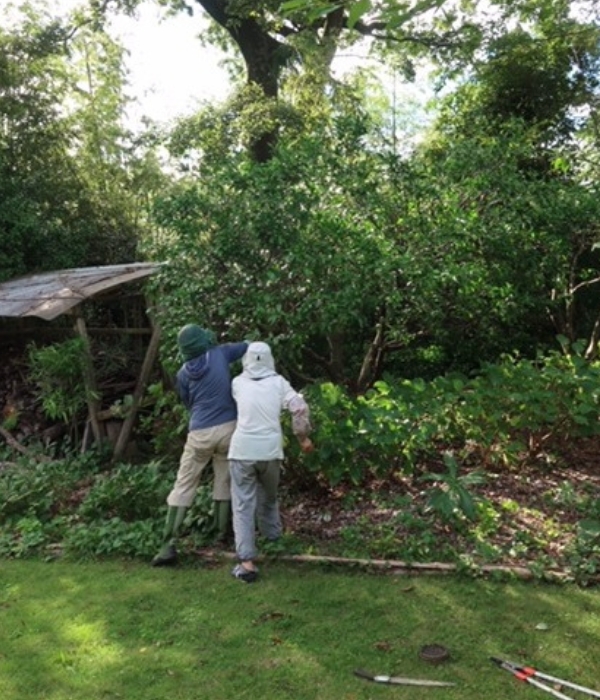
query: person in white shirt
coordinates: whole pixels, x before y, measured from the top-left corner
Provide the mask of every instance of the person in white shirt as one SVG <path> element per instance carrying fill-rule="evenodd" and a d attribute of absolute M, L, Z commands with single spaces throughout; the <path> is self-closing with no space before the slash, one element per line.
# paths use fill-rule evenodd
<path fill-rule="evenodd" d="M 287 380 L 276 372 L 270 346 L 263 342 L 252 342 L 242 359 L 243 372 L 232 380 L 232 393 L 238 409 L 237 424 L 231 440 L 228 455 L 231 478 L 233 521 L 236 551 L 238 562 L 231 575 L 249 584 L 257 579 L 255 529 L 257 524 L 260 534 L 270 540 L 278 540 L 282 531 L 278 499 L 278 488 L 283 457 L 283 435 L 280 418 L 282 410 L 290 411 L 292 418 L 292 430 L 298 439 L 303 452 L 312 452 L 314 447 L 309 435 L 311 431 L 309 408 L 301 394 L 295 391 Z"/>

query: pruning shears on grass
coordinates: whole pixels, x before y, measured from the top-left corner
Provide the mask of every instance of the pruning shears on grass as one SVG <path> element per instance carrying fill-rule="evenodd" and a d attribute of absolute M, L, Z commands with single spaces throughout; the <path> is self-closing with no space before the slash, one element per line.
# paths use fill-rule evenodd
<path fill-rule="evenodd" d="M 517 664 L 494 657 L 490 659 L 499 666 L 513 674 L 517 679 L 530 684 L 548 693 L 561 700 L 576 700 L 571 696 L 566 695 L 556 688 L 541 682 L 541 680 L 549 681 L 559 687 L 572 689 L 588 695 L 595 698 L 600 698 L 600 692 L 591 689 L 538 671 L 534 668 Z"/>
<path fill-rule="evenodd" d="M 418 686 L 435 687 L 447 687 L 454 686 L 454 683 L 440 681 L 409 678 L 396 676 L 380 675 L 374 675 L 362 669 L 358 669 L 354 671 L 355 675 L 378 683 L 389 684 Z"/>

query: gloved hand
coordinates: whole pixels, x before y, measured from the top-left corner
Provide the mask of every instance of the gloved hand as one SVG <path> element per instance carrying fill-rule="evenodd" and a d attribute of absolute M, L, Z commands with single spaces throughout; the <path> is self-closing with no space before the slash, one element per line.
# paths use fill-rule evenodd
<path fill-rule="evenodd" d="M 314 445 L 312 441 L 309 437 L 304 437 L 299 440 L 300 447 L 303 453 L 310 453 L 314 451 Z"/>

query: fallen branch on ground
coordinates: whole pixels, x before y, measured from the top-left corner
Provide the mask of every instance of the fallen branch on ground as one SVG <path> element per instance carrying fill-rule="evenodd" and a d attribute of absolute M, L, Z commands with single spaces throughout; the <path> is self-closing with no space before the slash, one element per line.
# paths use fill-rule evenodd
<path fill-rule="evenodd" d="M 10 447 L 22 454 L 39 462 L 47 462 L 51 461 L 50 458 L 45 455 L 37 454 L 33 453 L 22 445 L 5 429 L 0 426 L 0 434 L 5 440 Z"/>
<path fill-rule="evenodd" d="M 303 563 L 328 564 L 336 565 L 355 566 L 385 570 L 398 575 L 430 574 L 453 574 L 465 571 L 466 567 L 458 564 L 436 562 L 428 563 L 413 563 L 396 560 L 389 560 L 339 557 L 320 555 L 275 555 L 276 560 Z M 567 572 L 551 570 L 539 574 L 524 566 L 510 565 L 473 565 L 472 571 L 483 575 L 494 574 L 501 574 L 515 577 L 521 580 L 532 580 L 541 578 L 548 581 L 564 583 L 572 578 Z M 198 550 L 199 555 L 206 559 L 217 559 L 221 558 L 232 559 L 238 558 L 234 553 L 208 549 Z M 270 558 L 268 556 L 259 556 L 257 560 Z M 595 582 L 600 582 L 600 578 Z"/>

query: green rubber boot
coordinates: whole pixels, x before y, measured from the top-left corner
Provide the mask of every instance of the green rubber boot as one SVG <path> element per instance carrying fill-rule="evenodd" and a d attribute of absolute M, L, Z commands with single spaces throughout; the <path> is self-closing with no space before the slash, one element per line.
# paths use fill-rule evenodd
<path fill-rule="evenodd" d="M 164 543 L 159 553 L 152 561 L 152 566 L 156 567 L 167 566 L 174 566 L 177 562 L 177 551 L 175 546 L 179 530 L 185 516 L 187 509 L 186 507 L 181 507 L 169 506 L 163 536 Z"/>
<path fill-rule="evenodd" d="M 230 543 L 232 540 L 233 529 L 232 528 L 232 512 L 230 500 L 214 500 L 214 512 L 213 531 L 215 532 L 214 543 L 224 545 Z"/>

